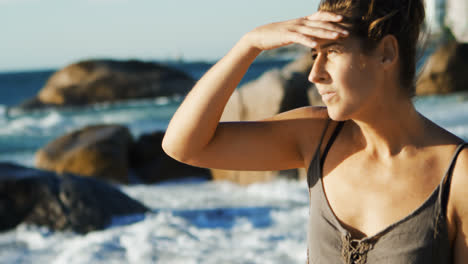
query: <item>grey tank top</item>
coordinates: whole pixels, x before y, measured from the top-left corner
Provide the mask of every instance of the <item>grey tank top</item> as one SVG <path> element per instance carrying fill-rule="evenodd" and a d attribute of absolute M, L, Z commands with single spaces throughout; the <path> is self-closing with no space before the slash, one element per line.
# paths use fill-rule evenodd
<path fill-rule="evenodd" d="M 326 198 L 322 181 L 322 167 L 327 153 L 344 123 L 339 123 L 332 135 L 321 157 L 320 151 L 322 142 L 326 129 L 323 133 L 315 155 L 308 169 L 308 180 L 310 200 L 308 232 L 308 264 L 362 264 L 367 263 L 390 264 L 410 264 L 452 263 L 452 258 L 446 219 L 446 210 L 452 171 L 458 154 L 462 150 L 466 143 L 460 144 L 455 152 L 449 167 L 441 182 L 428 198 L 420 206 L 407 216 L 374 235 L 360 239 L 354 239 L 349 232 L 343 227 L 334 214 Z"/>

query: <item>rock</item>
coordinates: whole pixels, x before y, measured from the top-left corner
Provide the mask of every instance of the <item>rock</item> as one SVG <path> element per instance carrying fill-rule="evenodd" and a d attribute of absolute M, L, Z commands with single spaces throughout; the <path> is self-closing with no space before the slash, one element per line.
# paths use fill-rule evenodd
<path fill-rule="evenodd" d="M 416 95 L 444 94 L 463 91 L 468 91 L 468 86 L 466 85 L 468 82 L 468 43 L 462 43 L 450 42 L 440 47 L 429 59 L 417 83 Z"/>
<path fill-rule="evenodd" d="M 228 102 L 221 118 L 222 121 L 238 121 L 257 120 L 270 117 L 278 113 L 290 110 L 299 107 L 309 105 L 323 105 L 319 96 L 313 84 L 308 81 L 308 77 L 312 62 L 310 55 L 306 55 L 286 65 L 283 69 L 274 69 L 266 72 L 257 79 L 244 85 L 235 91 Z"/>
<path fill-rule="evenodd" d="M 0 163 L 0 231 L 8 230 L 23 222 L 29 224 L 45 226 L 53 230 L 70 230 L 80 233 L 84 233 L 105 228 L 110 225 L 113 217 L 117 216 L 146 213 L 149 209 L 110 185 L 96 179 L 84 178 L 68 174 L 59 176 L 52 172 L 38 170 L 7 163 Z"/>
<path fill-rule="evenodd" d="M 158 64 L 131 60 L 132 61 L 98 60 L 88 60 L 67 66 L 53 74 L 47 82 L 36 98 L 29 99 L 21 105 L 21 108 L 30 109 L 38 108 L 46 106 L 81 106 L 95 103 L 106 102 L 113 102 L 130 99 L 149 98 L 164 96 L 184 95 L 191 89 L 195 82 L 191 77 L 181 71 Z"/>
<path fill-rule="evenodd" d="M 61 173 L 72 173 L 84 176 L 94 177 L 122 183 L 128 183 L 129 165 L 129 153 L 133 138 L 129 131 L 126 127 L 118 125 L 97 125 L 93 126 L 88 126 L 84 128 L 64 135 L 51 142 L 37 152 L 35 158 L 36 167 Z"/>
<path fill-rule="evenodd" d="M 38 151 L 35 158 L 37 168 L 54 171 L 58 173 L 71 173 L 88 177 L 93 177 L 115 182 L 124 183 L 129 183 L 129 174 L 134 173 L 143 183 L 153 183 L 168 180 L 190 177 L 202 177 L 211 178 L 209 170 L 195 167 L 181 163 L 167 156 L 162 149 L 161 145 L 164 132 L 158 132 L 142 135 L 135 143 L 127 127 L 117 125 L 95 125 L 80 129 L 57 138 Z"/>
<path fill-rule="evenodd" d="M 155 133 L 141 135 L 137 141 L 132 147 L 130 158 L 130 165 L 142 181 L 146 183 L 152 183 L 181 178 L 194 177 L 199 177 L 210 178 L 210 174 L 209 170 L 188 165 L 177 161 L 168 156 L 162 149 L 161 144 L 164 136 L 164 132 L 153 132 Z"/>
<path fill-rule="evenodd" d="M 308 54 L 287 65 L 282 70 L 276 69 L 272 70 L 265 73 L 256 80 L 246 84 L 234 92 L 227 105 L 221 119 L 223 121 L 241 121 L 258 120 L 270 117 L 276 114 L 296 108 L 309 105 L 323 105 L 320 97 L 313 84 L 308 81 L 308 77 L 312 64 L 311 56 Z M 248 184 L 260 181 L 268 181 L 282 175 L 293 178 L 304 178 L 305 170 L 273 171 L 234 171 L 211 169 L 213 180 L 228 180 L 236 182 L 240 184 Z"/>

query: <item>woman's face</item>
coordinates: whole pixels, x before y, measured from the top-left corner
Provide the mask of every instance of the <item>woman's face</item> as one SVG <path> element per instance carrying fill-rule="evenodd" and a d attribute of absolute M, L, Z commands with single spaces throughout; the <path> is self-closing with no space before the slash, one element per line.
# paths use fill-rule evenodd
<path fill-rule="evenodd" d="M 327 107 L 330 118 L 337 120 L 344 120 L 351 119 L 355 117 L 370 104 L 374 103 L 378 88 L 381 86 L 382 75 L 378 56 L 373 53 L 366 55 L 362 52 L 361 43 L 357 38 L 349 37 L 348 38 L 330 41 L 328 40 L 318 41 L 317 47 L 311 50 L 312 55 L 315 60 L 309 76 L 309 80 L 314 83 L 322 97 L 323 101 Z"/>

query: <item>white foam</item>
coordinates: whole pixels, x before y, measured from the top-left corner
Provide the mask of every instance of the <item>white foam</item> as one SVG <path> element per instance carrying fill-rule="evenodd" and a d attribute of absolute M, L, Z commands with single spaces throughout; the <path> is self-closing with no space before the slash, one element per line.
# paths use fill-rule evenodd
<path fill-rule="evenodd" d="M 168 97 L 159 97 L 154 100 L 155 104 L 160 105 L 166 105 L 170 103 L 170 98 Z"/>
<path fill-rule="evenodd" d="M 65 119 L 62 115 L 55 111 L 53 112 L 50 113 L 50 114 L 39 120 L 38 121 L 37 125 L 41 128 L 44 129 L 48 129 L 53 128 L 57 126 L 63 126 L 65 121 Z"/>
<path fill-rule="evenodd" d="M 0 106 L 0 127 L 2 127 L 6 125 L 7 121 L 7 110 L 5 106 L 1 105 Z"/>
<path fill-rule="evenodd" d="M 33 138 L 38 140 L 38 142 L 47 142 L 64 134 L 71 131 L 82 128 L 87 125 L 104 124 L 119 124 L 127 126 L 135 136 L 160 130 L 164 130 L 167 126 L 170 116 L 177 106 L 159 106 L 154 103 L 143 102 L 141 105 L 136 102 L 132 107 L 115 105 L 106 109 L 84 108 L 77 109 L 49 110 L 30 112 L 17 113 L 7 118 L 0 116 L 0 137 L 14 137 Z M 24 146 L 18 146 L 18 149 L 24 150 Z"/>
<path fill-rule="evenodd" d="M 6 121 L 4 126 L 0 127 L 0 135 L 15 135 L 19 134 L 32 135 L 37 136 L 52 130 L 60 129 L 62 127 L 66 126 L 68 122 L 58 111 L 53 111 L 46 114 L 37 115 L 39 114 L 29 114 L 13 117 L 7 120 Z"/>
<path fill-rule="evenodd" d="M 86 263 L 238 263 L 304 263 L 306 254 L 305 222 L 307 218 L 307 194 L 302 198 L 301 205 L 294 203 L 290 206 L 276 203 L 280 200 L 289 198 L 274 191 L 282 187 L 288 192 L 304 193 L 305 183 L 279 181 L 257 185 L 252 188 L 246 188 L 230 183 L 219 183 L 207 182 L 203 183 L 159 186 L 126 186 L 123 190 L 138 199 L 142 198 L 155 211 L 144 216 L 141 220 L 124 226 L 118 225 L 102 231 L 93 232 L 83 236 L 69 233 L 50 233 L 45 229 L 32 228 L 22 225 L 12 233 L 0 234 L 0 242 L 15 240 L 26 245 L 24 248 L 18 247 L 14 253 L 8 255 L 10 260 L 20 258 L 25 262 L 80 264 Z M 229 216 L 225 226 L 210 228 L 197 225 L 204 222 L 199 217 L 214 217 L 204 210 L 217 208 Z M 253 215 L 234 214 L 230 220 L 229 209 L 244 208 L 253 207 Z M 259 227 L 255 225 L 255 221 L 267 217 L 271 221 L 266 225 Z M 272 208 L 255 214 L 255 206 L 268 206 Z M 204 204 L 214 197 L 218 198 L 209 204 Z M 6 256 L 0 247 L 0 257 Z M 193 216 L 183 214 L 187 212 L 194 212 Z M 269 189 L 273 195 L 266 195 Z M 184 201 L 189 204 L 183 206 Z"/>

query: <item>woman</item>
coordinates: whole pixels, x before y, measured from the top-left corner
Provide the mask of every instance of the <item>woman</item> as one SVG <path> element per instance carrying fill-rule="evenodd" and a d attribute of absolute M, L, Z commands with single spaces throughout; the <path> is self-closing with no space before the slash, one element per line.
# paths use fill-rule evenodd
<path fill-rule="evenodd" d="M 243 36 L 227 55 L 203 76 L 188 95 L 172 119 L 163 142 L 163 149 L 175 159 L 197 166 L 236 170 L 280 170 L 303 167 L 308 168 L 308 180 L 310 195 L 310 210 L 308 263 L 468 263 L 468 197 L 465 193 L 468 182 L 468 155 L 462 140 L 431 122 L 415 110 L 411 98 L 414 92 L 416 46 L 424 16 L 423 0 L 322 0 L 317 13 L 307 17 L 261 26 Z M 296 43 L 310 47 L 315 60 L 308 79 L 316 85 L 327 108 L 308 107 L 296 109 L 264 120 L 253 122 L 219 122 L 226 103 L 249 66 L 261 51 Z"/>

